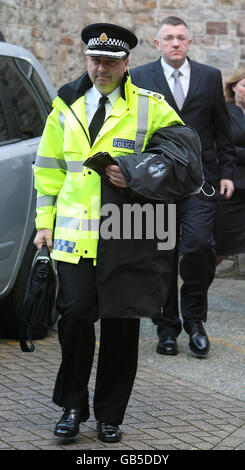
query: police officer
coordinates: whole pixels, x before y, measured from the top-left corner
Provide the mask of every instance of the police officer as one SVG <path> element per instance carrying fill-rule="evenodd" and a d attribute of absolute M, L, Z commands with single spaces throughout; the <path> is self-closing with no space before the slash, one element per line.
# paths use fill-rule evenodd
<path fill-rule="evenodd" d="M 86 45 L 87 72 L 76 80 L 62 87 L 53 103 L 53 110 L 48 118 L 40 144 L 34 172 L 37 192 L 37 213 L 36 222 L 37 234 L 34 241 L 38 249 L 46 242 L 57 264 L 60 286 L 57 302 L 57 308 L 61 316 L 58 326 L 59 341 L 61 346 L 62 358 L 55 385 L 53 400 L 59 406 L 64 408 L 62 416 L 55 427 L 54 434 L 59 437 L 72 437 L 79 433 L 79 424 L 89 419 L 89 400 L 88 385 L 93 361 L 95 345 L 95 332 L 94 323 L 99 317 L 99 299 L 96 278 L 96 268 L 100 255 L 98 249 L 101 197 L 101 177 L 96 173 L 82 165 L 85 160 L 96 153 L 108 151 L 112 157 L 132 153 L 137 150 L 143 151 L 147 143 L 156 130 L 167 125 L 183 124 L 178 116 L 161 96 L 139 89 L 131 83 L 127 70 L 129 51 L 137 45 L 137 38 L 133 33 L 117 25 L 101 23 L 87 26 L 82 31 L 82 38 Z M 106 318 L 101 318 L 100 342 L 94 398 L 94 412 L 97 422 L 98 438 L 105 442 L 119 442 L 122 435 L 120 428 L 136 375 L 137 363 L 140 312 L 136 311 L 133 318 L 124 318 L 122 304 L 118 303 L 118 310 Z M 107 177 L 113 190 L 119 192 L 128 186 L 118 166 L 110 164 L 107 168 Z M 113 297 L 119 298 L 122 284 L 117 286 L 118 293 L 112 292 Z"/>

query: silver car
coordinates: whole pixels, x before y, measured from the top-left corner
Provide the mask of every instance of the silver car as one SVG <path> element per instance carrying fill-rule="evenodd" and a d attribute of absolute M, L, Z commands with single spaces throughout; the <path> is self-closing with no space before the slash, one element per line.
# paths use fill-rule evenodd
<path fill-rule="evenodd" d="M 33 187 L 33 167 L 39 142 L 48 114 L 51 110 L 51 104 L 56 95 L 54 88 L 37 59 L 26 49 L 0 41 L 0 337 L 4 335 L 14 338 L 18 337 L 18 326 L 28 274 L 36 251 L 33 242 L 35 231 L 35 191 Z"/>

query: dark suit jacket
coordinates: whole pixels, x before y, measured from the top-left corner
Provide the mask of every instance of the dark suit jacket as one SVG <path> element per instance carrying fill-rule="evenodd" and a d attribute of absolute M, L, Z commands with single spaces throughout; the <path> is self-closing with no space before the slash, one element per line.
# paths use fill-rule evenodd
<path fill-rule="evenodd" d="M 223 92 L 221 72 L 217 69 L 213 67 L 190 61 L 191 72 L 189 89 L 182 110 L 179 111 L 165 77 L 161 64 L 161 59 L 151 63 L 136 67 L 130 71 L 131 78 L 133 83 L 140 87 L 163 94 L 169 105 L 175 109 L 186 125 L 193 127 L 199 134 L 202 146 L 203 168 L 206 181 L 217 187 L 220 178 L 233 179 L 235 156 L 231 136 L 230 124 Z"/>
<path fill-rule="evenodd" d="M 227 107 L 228 113 L 230 117 L 232 136 L 233 141 L 235 148 L 236 160 L 237 164 L 235 170 L 234 181 L 234 185 L 236 189 L 245 189 L 245 115 L 240 107 L 236 106 L 235 103 L 227 103 Z"/>

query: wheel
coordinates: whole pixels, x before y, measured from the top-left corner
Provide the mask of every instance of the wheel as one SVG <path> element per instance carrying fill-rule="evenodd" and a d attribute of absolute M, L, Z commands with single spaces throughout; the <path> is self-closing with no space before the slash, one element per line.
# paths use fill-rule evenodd
<path fill-rule="evenodd" d="M 0 319 L 3 331 L 3 335 L 8 338 L 17 339 L 19 338 L 19 328 L 21 312 L 27 285 L 27 281 L 33 261 L 37 253 L 36 247 L 34 245 L 32 239 L 31 239 L 26 250 L 17 278 L 11 292 L 7 298 L 3 300 L 2 309 Z M 47 335 L 48 329 L 39 327 L 37 328 L 33 327 L 32 334 L 32 339 L 39 339 L 43 338 Z M 52 313 L 52 321 L 51 326 L 53 326 L 57 320 L 58 314 L 54 306 Z"/>

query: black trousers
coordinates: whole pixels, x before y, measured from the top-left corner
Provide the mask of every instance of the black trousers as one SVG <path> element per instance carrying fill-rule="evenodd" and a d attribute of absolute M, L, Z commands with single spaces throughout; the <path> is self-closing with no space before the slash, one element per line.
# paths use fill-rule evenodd
<path fill-rule="evenodd" d="M 214 227 L 214 221 L 217 203 L 216 198 L 203 198 L 199 195 L 194 195 L 187 198 L 177 205 L 177 222 L 179 243 L 176 248 L 175 253 L 175 258 L 171 275 L 169 293 L 165 310 L 162 316 L 155 319 L 153 323 L 157 325 L 157 332 L 160 337 L 172 336 L 177 337 L 181 331 L 182 325 L 179 314 L 178 289 L 178 268 L 180 268 L 180 275 L 183 282 L 180 292 L 180 305 L 184 328 L 188 332 L 190 324 L 194 321 L 199 320 L 206 321 L 207 317 L 208 299 L 208 289 L 214 278 L 216 266 L 216 254 L 214 237 L 213 233 Z M 179 251 L 182 256 L 179 263 Z"/>
<path fill-rule="evenodd" d="M 83 410 L 83 422 L 89 418 L 89 397 L 88 384 L 93 363 L 96 337 L 94 323 L 98 320 L 97 309 L 96 278 L 96 269 L 90 259 L 81 259 L 78 264 L 58 262 L 58 271 L 60 286 L 57 302 L 57 308 L 61 316 L 58 325 L 58 331 L 62 354 L 62 361 L 58 373 L 54 389 L 53 400 L 57 405 L 67 408 L 78 408 Z M 115 318 L 101 320 L 100 339 L 93 405 L 96 419 L 112 424 L 121 424 L 124 416 L 127 405 L 132 389 L 137 369 L 138 355 L 138 347 L 140 319 Z M 118 294 L 120 296 L 120 285 Z"/>

